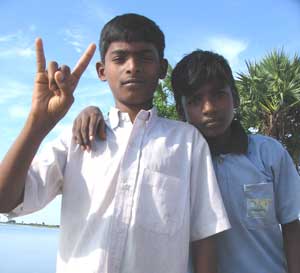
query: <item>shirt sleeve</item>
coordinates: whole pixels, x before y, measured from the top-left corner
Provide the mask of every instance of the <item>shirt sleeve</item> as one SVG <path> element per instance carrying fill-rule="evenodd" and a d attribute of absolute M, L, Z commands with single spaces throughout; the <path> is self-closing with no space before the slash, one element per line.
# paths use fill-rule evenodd
<path fill-rule="evenodd" d="M 53 200 L 58 194 L 61 194 L 64 168 L 66 163 L 68 149 L 62 135 L 62 137 L 55 140 L 46 145 L 41 151 L 33 160 L 28 172 L 25 184 L 24 199 L 22 203 L 8 214 L 7 217 L 11 218 L 28 214 L 40 210 Z"/>
<path fill-rule="evenodd" d="M 198 131 L 195 131 L 194 143 L 191 152 L 192 156 L 191 158 L 192 162 L 191 175 L 191 221 L 190 240 L 194 241 L 202 239 L 231 228 L 229 222 L 221 196 L 214 170 L 208 145 L 202 136 Z"/>
<path fill-rule="evenodd" d="M 264 146 L 262 153 L 268 157 L 268 161 L 271 162 L 271 170 L 273 174 L 274 182 L 275 201 L 275 205 L 277 217 L 280 223 L 285 224 L 294 221 L 300 217 L 300 177 L 297 171 L 294 163 L 292 159 L 286 149 L 277 141 L 273 139 L 269 139 L 268 144 Z"/>

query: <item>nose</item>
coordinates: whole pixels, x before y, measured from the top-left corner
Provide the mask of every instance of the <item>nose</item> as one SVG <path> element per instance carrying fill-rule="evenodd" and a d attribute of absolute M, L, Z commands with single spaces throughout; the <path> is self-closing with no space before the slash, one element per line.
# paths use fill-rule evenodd
<path fill-rule="evenodd" d="M 212 113 L 216 111 L 214 101 L 210 98 L 206 96 L 202 98 L 202 113 L 204 114 L 208 114 Z"/>
<path fill-rule="evenodd" d="M 134 57 L 131 57 L 130 59 L 129 57 L 126 63 L 126 73 L 129 74 L 133 74 L 133 75 L 140 72 L 141 70 L 141 68 L 140 63 L 138 59 Z"/>

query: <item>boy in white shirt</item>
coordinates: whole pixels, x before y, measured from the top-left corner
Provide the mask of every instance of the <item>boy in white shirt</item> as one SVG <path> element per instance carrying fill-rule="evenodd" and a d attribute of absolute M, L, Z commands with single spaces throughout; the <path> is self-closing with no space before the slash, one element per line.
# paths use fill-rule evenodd
<path fill-rule="evenodd" d="M 165 76 L 168 62 L 163 58 L 164 44 L 164 35 L 154 22 L 143 16 L 132 14 L 126 14 L 114 18 L 103 27 L 100 40 L 101 62 L 97 62 L 97 72 L 100 79 L 108 82 L 115 99 L 115 108 L 111 110 L 107 124 L 109 137 L 106 142 L 97 142 L 94 151 L 90 153 L 84 153 L 72 139 L 71 132 L 67 132 L 52 143 L 37 157 L 31 162 L 42 140 L 69 109 L 73 101 L 73 93 L 80 77 L 94 53 L 95 45 L 90 46 L 72 73 L 67 66 L 58 67 L 57 63 L 51 61 L 46 72 L 45 61 L 41 40 L 37 40 L 36 45 L 38 70 L 33 95 L 32 108 L 24 128 L 4 159 L 0 167 L 0 212 L 9 212 L 16 216 L 32 212 L 45 207 L 57 194 L 62 194 L 61 225 L 61 232 L 57 263 L 57 272 L 162 273 L 168 272 L 181 273 L 186 271 L 190 241 L 192 245 L 196 272 L 210 273 L 216 272 L 214 240 L 211 236 L 229 228 L 229 225 L 215 177 L 208 147 L 203 137 L 191 125 L 158 117 L 156 111 L 152 106 L 153 94 L 159 79 Z"/>

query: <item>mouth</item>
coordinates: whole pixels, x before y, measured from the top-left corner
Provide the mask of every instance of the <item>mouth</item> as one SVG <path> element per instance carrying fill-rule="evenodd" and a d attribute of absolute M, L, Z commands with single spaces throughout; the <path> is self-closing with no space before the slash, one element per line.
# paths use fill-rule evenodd
<path fill-rule="evenodd" d="M 216 118 L 211 118 L 213 119 L 208 119 L 203 122 L 204 126 L 207 127 L 213 127 L 218 126 L 221 122 L 220 120 Z"/>
<path fill-rule="evenodd" d="M 144 80 L 135 78 L 130 78 L 132 79 L 129 79 L 125 81 L 122 82 L 122 85 L 129 85 L 127 86 L 132 85 L 139 85 L 144 84 Z"/>

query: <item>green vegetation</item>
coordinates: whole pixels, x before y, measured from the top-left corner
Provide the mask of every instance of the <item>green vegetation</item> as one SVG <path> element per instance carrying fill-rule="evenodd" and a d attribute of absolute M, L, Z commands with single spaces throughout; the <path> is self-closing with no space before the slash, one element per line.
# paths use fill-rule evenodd
<path fill-rule="evenodd" d="M 247 73 L 240 73 L 236 81 L 239 91 L 241 99 L 241 105 L 240 110 L 244 127 L 256 129 L 260 133 L 273 137 L 280 141 L 287 149 L 291 155 L 295 163 L 299 164 L 300 148 L 300 58 L 296 55 L 291 59 L 282 51 L 274 51 L 269 54 L 260 61 L 256 63 L 246 62 L 247 68 Z"/>
<path fill-rule="evenodd" d="M 154 104 L 156 107 L 158 111 L 158 115 L 162 117 L 166 117 L 166 118 L 178 120 L 178 116 L 176 110 L 175 103 L 172 91 L 171 82 L 171 78 L 172 68 L 169 64 L 167 74 L 164 80 L 161 80 L 158 86 L 154 95 Z"/>
<path fill-rule="evenodd" d="M 48 225 L 44 223 L 40 224 L 36 223 L 23 223 L 23 222 L 21 223 L 17 222 L 14 220 L 10 220 L 5 222 L 1 221 L 0 220 L 0 224 L 4 224 L 19 225 L 31 226 L 38 227 L 55 228 L 59 228 L 59 225 Z"/>

